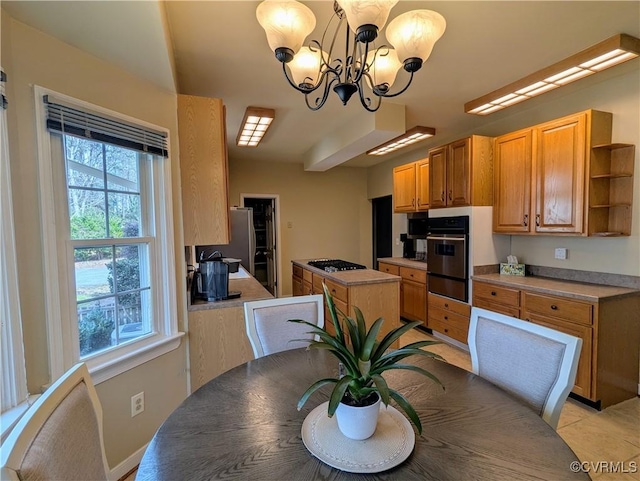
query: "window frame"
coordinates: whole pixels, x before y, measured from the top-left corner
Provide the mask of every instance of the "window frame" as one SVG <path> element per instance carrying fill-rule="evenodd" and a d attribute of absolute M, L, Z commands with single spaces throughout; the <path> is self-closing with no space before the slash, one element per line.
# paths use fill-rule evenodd
<path fill-rule="evenodd" d="M 56 216 L 65 215 L 67 232 L 69 238 L 65 169 L 55 170 L 53 163 L 53 134 L 47 130 L 46 123 L 47 114 L 43 96 L 52 95 L 79 108 L 135 124 L 169 133 L 168 129 L 38 86 L 34 86 L 37 127 L 38 164 L 44 281 L 44 297 L 49 353 L 49 360 L 51 379 L 56 379 L 79 360 L 78 329 L 72 325 L 68 312 L 70 308 L 76 308 L 68 290 L 72 288 L 75 297 L 75 285 L 70 282 L 74 277 L 73 253 L 73 246 L 67 237 L 59 242 L 56 227 Z M 175 258 L 171 177 L 171 157 L 156 157 L 149 177 L 152 200 L 155 207 L 153 216 L 149 219 L 153 229 L 155 256 L 150 252 L 151 275 L 154 280 L 153 311 L 158 317 L 153 323 L 152 333 L 102 352 L 87 356 L 83 361 L 87 363 L 94 383 L 98 384 L 104 381 L 177 348 L 184 333 L 178 331 L 177 315 Z M 65 188 L 63 193 L 55 194 L 60 174 L 65 178 Z M 165 275 L 153 275 L 162 271 Z M 61 300 L 67 292 L 66 301 Z M 134 238 L 137 243 L 142 238 Z M 75 314 L 71 319 L 78 319 Z"/>

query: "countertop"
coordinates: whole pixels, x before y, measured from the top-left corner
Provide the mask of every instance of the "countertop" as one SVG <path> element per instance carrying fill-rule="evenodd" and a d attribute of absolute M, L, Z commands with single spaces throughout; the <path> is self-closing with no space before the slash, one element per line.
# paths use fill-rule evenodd
<path fill-rule="evenodd" d="M 596 303 L 602 301 L 629 296 L 640 295 L 640 291 L 638 290 L 621 287 L 576 282 L 542 277 L 528 276 L 515 276 L 495 274 L 473 275 L 472 280 L 483 281 L 502 286 L 516 288 L 523 288 L 531 291 L 592 302 Z"/>
<path fill-rule="evenodd" d="M 405 258 L 401 257 L 389 257 L 387 258 L 378 258 L 378 262 L 382 262 L 403 267 L 407 267 L 422 270 L 427 271 L 427 265 L 426 261 L 419 261 Z"/>
<path fill-rule="evenodd" d="M 273 298 L 273 295 L 268 291 L 251 275 L 247 274 L 249 277 L 233 278 L 229 278 L 229 292 L 236 291 L 240 291 L 242 295 L 238 298 L 219 301 L 209 301 L 198 299 L 188 305 L 188 311 L 192 311 L 227 308 L 243 306 L 245 302 L 257 300 Z M 187 298 L 190 299 L 190 294 Z"/>
<path fill-rule="evenodd" d="M 310 271 L 319 274 L 340 284 L 350 286 L 354 285 L 373 284 L 392 282 L 399 282 L 402 277 L 370 269 L 361 269 L 345 271 L 329 272 L 310 266 L 307 262 L 314 259 L 305 259 L 303 260 L 292 260 L 292 263 Z"/>

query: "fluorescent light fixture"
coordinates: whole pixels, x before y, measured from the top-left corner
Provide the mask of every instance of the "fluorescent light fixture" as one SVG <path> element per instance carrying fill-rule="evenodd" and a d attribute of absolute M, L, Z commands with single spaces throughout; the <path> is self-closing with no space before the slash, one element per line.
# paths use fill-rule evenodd
<path fill-rule="evenodd" d="M 243 147 L 256 147 L 262 139 L 275 117 L 275 110 L 258 107 L 247 107 L 239 130 L 236 139 L 236 145 Z"/>
<path fill-rule="evenodd" d="M 430 127 L 416 126 L 397 137 L 370 150 L 366 152 L 369 155 L 384 155 L 404 147 L 426 139 L 435 135 L 435 129 Z"/>
<path fill-rule="evenodd" d="M 464 107 L 466 113 L 481 115 L 486 115 L 523 101 L 543 93 L 570 83 L 631 59 L 638 57 L 640 53 L 640 39 L 624 34 L 618 34 L 574 55 L 488 94 L 466 103 Z"/>

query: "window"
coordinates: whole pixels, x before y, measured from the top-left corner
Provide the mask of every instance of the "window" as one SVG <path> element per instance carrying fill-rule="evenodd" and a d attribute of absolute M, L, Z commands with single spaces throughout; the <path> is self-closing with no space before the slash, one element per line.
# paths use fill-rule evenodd
<path fill-rule="evenodd" d="M 40 174 L 43 186 L 41 198 L 44 239 L 48 322 L 52 375 L 54 379 L 77 361 L 86 361 L 97 383 L 178 346 L 181 333 L 177 332 L 172 212 L 167 133 L 163 129 L 36 87 L 36 102 L 43 122 L 39 130 L 40 152 Z"/>

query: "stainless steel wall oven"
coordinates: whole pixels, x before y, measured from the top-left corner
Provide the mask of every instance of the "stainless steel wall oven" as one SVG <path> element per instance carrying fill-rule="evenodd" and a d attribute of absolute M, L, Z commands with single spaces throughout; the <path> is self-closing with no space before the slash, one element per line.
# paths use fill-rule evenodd
<path fill-rule="evenodd" d="M 427 240 L 427 254 L 428 288 L 430 292 L 466 302 L 468 301 L 469 216 L 458 216 L 455 217 L 430 218 Z"/>

